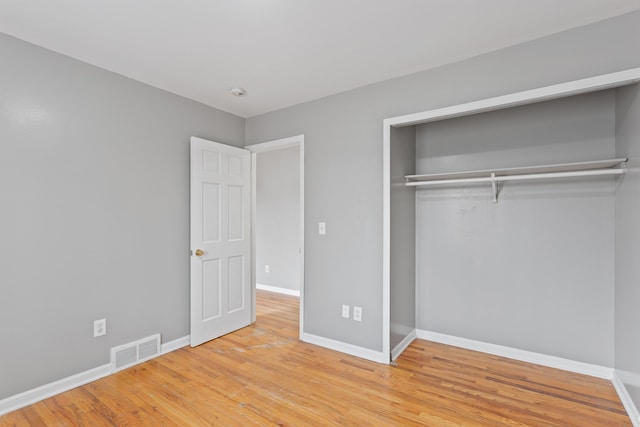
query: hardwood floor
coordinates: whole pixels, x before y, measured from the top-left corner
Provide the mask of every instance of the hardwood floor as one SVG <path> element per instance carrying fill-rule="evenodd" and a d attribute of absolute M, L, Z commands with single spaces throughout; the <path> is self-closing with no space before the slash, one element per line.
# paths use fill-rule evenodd
<path fill-rule="evenodd" d="M 342 425 L 365 426 L 581 426 L 631 426 L 630 422 L 612 386 L 608 381 L 420 340 L 415 341 L 398 360 L 398 366 L 387 366 L 352 357 L 298 341 L 298 298 L 258 291 L 258 316 L 256 324 L 195 348 L 186 347 L 97 381 L 0 417 L 0 426 L 239 426 L 262 425 L 302 426 Z"/>

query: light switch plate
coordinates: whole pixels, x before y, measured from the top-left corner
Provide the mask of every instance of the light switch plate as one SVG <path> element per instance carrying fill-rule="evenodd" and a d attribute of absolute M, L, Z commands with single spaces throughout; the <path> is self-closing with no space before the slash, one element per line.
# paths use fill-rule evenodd
<path fill-rule="evenodd" d="M 342 317 L 348 319 L 350 316 L 350 309 L 349 305 L 342 305 Z"/>
<path fill-rule="evenodd" d="M 326 233 L 326 223 L 324 222 L 319 222 L 318 225 L 318 234 L 321 235 L 325 235 Z"/>

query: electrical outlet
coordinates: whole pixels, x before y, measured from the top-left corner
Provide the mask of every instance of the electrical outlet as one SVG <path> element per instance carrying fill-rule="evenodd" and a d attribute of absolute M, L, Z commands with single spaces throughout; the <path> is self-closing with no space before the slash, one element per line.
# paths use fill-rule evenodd
<path fill-rule="evenodd" d="M 98 337 L 101 336 L 106 335 L 106 319 L 102 319 L 98 320 L 94 320 L 94 337 Z"/>
<path fill-rule="evenodd" d="M 354 306 L 353 309 L 353 320 L 360 322 L 362 321 L 362 308 L 360 307 Z"/>
<path fill-rule="evenodd" d="M 268 273 L 270 272 L 270 267 L 269 265 L 265 265 L 265 272 Z"/>
<path fill-rule="evenodd" d="M 350 309 L 349 305 L 342 305 L 342 317 L 348 319 L 350 316 Z"/>

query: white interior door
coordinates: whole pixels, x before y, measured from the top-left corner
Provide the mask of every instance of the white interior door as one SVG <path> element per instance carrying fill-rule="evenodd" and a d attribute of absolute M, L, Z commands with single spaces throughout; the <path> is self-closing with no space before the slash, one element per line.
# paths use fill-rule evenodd
<path fill-rule="evenodd" d="M 198 138 L 192 136 L 191 141 L 191 285 L 191 346 L 195 346 L 251 324 L 251 268 L 250 151 Z"/>

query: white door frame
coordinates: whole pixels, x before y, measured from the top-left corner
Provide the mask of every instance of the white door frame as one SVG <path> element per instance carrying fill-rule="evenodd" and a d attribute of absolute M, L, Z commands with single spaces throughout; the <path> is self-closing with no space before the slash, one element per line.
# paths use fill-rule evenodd
<path fill-rule="evenodd" d="M 299 147 L 300 189 L 300 229 L 299 233 L 300 239 L 300 293 L 299 336 L 302 337 L 304 330 L 304 232 L 304 134 L 252 145 L 243 147 L 251 152 L 251 174 L 252 178 L 251 191 L 251 200 L 252 264 L 251 270 L 252 282 L 252 321 L 255 322 L 256 318 L 256 304 L 255 300 L 256 284 L 256 240 L 255 236 L 257 183 L 256 178 L 257 153 L 287 148 L 296 146 Z"/>

